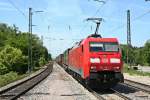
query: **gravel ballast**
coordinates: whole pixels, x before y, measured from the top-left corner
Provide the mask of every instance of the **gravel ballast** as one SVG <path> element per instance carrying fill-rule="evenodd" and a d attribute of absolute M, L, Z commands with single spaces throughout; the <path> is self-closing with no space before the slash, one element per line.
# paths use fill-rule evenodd
<path fill-rule="evenodd" d="M 19 98 L 18 100 L 98 100 L 93 94 L 88 91 L 74 79 L 63 70 L 58 64 L 54 63 L 53 70 L 53 72 L 42 82 L 24 95 Z"/>

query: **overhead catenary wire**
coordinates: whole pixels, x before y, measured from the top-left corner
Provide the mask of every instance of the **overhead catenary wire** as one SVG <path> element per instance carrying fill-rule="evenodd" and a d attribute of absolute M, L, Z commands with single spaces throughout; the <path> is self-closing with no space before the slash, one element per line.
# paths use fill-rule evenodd
<path fill-rule="evenodd" d="M 148 10 L 148 11 L 134 18 L 133 21 L 135 21 L 139 19 L 140 19 L 146 15 L 150 13 L 150 10 Z"/>
<path fill-rule="evenodd" d="M 136 21 L 140 19 L 146 15 L 150 13 L 150 10 L 148 10 L 148 11 L 132 19 L 132 22 Z M 121 29 L 127 25 L 125 24 L 123 24 L 119 26 L 112 30 L 112 31 L 116 31 L 120 29 Z"/>
<path fill-rule="evenodd" d="M 28 19 L 24 13 L 24 12 L 21 11 L 20 8 L 15 5 L 11 0 L 7 0 L 17 11 L 25 17 L 25 19 L 27 19 L 28 21 Z"/>
<path fill-rule="evenodd" d="M 108 1 L 109 0 L 106 0 L 105 3 L 102 4 L 96 11 L 93 15 L 92 17 L 95 17 L 99 12 L 102 8 Z M 81 27 L 80 33 L 82 33 L 82 32 L 88 25 L 88 23 L 84 25 L 82 29 Z M 94 0 L 94 1 L 95 1 L 96 0 Z"/>

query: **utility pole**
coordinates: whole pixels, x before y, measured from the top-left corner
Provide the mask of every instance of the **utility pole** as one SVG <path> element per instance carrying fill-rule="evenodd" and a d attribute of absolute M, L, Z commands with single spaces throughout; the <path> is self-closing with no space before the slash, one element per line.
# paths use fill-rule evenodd
<path fill-rule="evenodd" d="M 29 26 L 28 39 L 28 72 L 32 71 L 31 70 L 32 64 L 32 8 L 29 8 L 29 24 L 28 28 Z"/>
<path fill-rule="evenodd" d="M 130 64 L 132 62 L 130 61 L 129 60 L 130 51 L 131 43 L 131 32 L 130 19 L 130 10 L 127 10 L 127 64 Z"/>
<path fill-rule="evenodd" d="M 131 32 L 130 19 L 130 10 L 127 10 L 127 45 L 130 46 L 131 46 Z"/>
<path fill-rule="evenodd" d="M 32 25 L 33 27 L 32 22 L 32 17 L 33 13 L 32 12 L 32 8 L 28 8 L 31 9 L 30 12 L 30 17 L 31 15 L 30 21 L 31 19 L 30 23 L 31 21 L 31 27 L 30 25 L 31 29 L 31 31 L 30 35 L 31 33 L 30 38 L 30 46 L 31 56 L 30 54 L 31 60 L 30 58 L 31 62 L 31 72 L 33 70 L 33 66 L 32 55 L 33 55 L 32 52 Z"/>
<path fill-rule="evenodd" d="M 28 72 L 31 72 L 33 69 L 33 67 L 32 54 L 33 56 L 32 51 L 32 26 L 36 26 L 37 25 L 33 25 L 32 22 L 32 14 L 33 16 L 32 8 L 29 8 L 29 27 L 28 25 L 29 29 L 28 42 L 29 42 L 28 45 L 28 58 L 29 56 L 28 61 Z M 33 11 L 37 13 L 40 12 L 44 12 L 42 11 Z"/>

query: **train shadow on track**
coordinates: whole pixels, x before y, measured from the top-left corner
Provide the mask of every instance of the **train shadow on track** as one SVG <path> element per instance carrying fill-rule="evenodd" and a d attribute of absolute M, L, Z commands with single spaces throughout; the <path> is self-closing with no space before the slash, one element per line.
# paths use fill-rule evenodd
<path fill-rule="evenodd" d="M 121 93 L 127 94 L 134 93 L 139 91 L 141 90 L 138 90 L 134 88 L 133 88 L 130 86 L 128 86 L 123 84 L 119 84 L 113 88 L 115 90 Z"/>
<path fill-rule="evenodd" d="M 102 89 L 96 88 L 88 87 L 84 85 L 83 86 L 91 92 L 93 92 L 93 91 L 99 94 L 113 94 L 116 92 L 114 90 L 118 91 L 119 93 L 128 94 L 134 93 L 139 91 L 141 90 L 138 90 L 129 86 L 121 84 L 119 84 L 117 85 L 111 89 Z"/>

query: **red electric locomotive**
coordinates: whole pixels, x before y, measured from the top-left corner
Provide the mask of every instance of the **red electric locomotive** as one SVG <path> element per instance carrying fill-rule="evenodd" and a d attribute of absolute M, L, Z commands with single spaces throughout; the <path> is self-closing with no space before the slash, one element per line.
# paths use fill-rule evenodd
<path fill-rule="evenodd" d="M 111 87 L 115 85 L 119 82 L 123 82 L 124 78 L 123 80 L 122 67 L 123 63 L 121 59 L 121 51 L 119 47 L 119 44 L 116 38 L 104 38 L 96 37 L 99 35 L 93 35 L 81 41 L 80 43 L 76 44 L 73 48 L 69 50 L 68 63 L 68 69 L 74 72 L 79 76 L 87 83 L 91 83 L 91 81 L 93 85 L 93 82 L 98 84 L 100 86 L 101 83 L 103 87 L 107 88 Z"/>
<path fill-rule="evenodd" d="M 123 64 L 122 59 L 121 50 L 119 46 L 118 40 L 115 38 L 102 38 L 101 35 L 97 35 L 100 22 L 95 22 L 97 23 L 97 27 L 95 33 L 85 39 L 84 39 L 71 48 L 65 51 L 63 55 L 64 60 L 62 60 L 64 65 L 68 65 L 64 67 L 73 73 L 73 75 L 80 77 L 84 82 L 93 86 L 99 87 L 102 88 L 109 88 L 114 86 L 119 82 L 123 82 L 124 80 L 124 78 L 122 72 L 122 68 Z"/>

